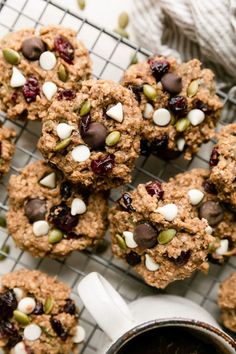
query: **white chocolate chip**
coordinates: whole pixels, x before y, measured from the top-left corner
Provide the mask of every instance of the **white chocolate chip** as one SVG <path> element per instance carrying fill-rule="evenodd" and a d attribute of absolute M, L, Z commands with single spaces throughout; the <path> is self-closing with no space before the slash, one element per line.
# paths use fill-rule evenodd
<path fill-rule="evenodd" d="M 197 189 L 192 189 L 187 192 L 190 202 L 192 205 L 196 205 L 200 203 L 204 197 L 204 193 L 201 191 Z"/>
<path fill-rule="evenodd" d="M 51 100 L 56 93 L 57 91 L 57 85 L 55 83 L 48 81 L 49 82 L 45 82 L 42 86 L 42 90 L 44 94 L 47 99 L 47 100 L 51 101 Z"/>
<path fill-rule="evenodd" d="M 211 235 L 213 233 L 213 229 L 209 224 L 205 229 L 205 231 L 206 233 Z"/>
<path fill-rule="evenodd" d="M 41 220 L 34 222 L 32 228 L 33 226 L 33 232 L 35 236 L 40 236 L 47 235 L 47 234 L 49 230 L 49 223 L 48 225 L 47 221 Z"/>
<path fill-rule="evenodd" d="M 71 153 L 72 155 L 73 160 L 77 162 L 83 162 L 87 160 L 90 156 L 90 152 L 89 148 L 85 145 L 79 145 L 73 149 Z"/>
<path fill-rule="evenodd" d="M 176 205 L 172 203 L 168 204 L 167 204 L 162 207 L 157 208 L 157 209 L 154 211 L 159 213 L 168 221 L 173 221 L 177 215 L 178 211 L 178 209 Z"/>
<path fill-rule="evenodd" d="M 57 61 L 56 58 L 55 54 L 49 51 L 44 51 L 40 56 L 39 60 L 39 64 L 42 69 L 47 71 L 52 70 L 55 66 Z"/>
<path fill-rule="evenodd" d="M 22 299 L 21 299 L 18 304 L 18 310 L 24 313 L 25 314 L 29 314 L 33 312 L 35 308 L 36 304 L 34 298 L 30 297 L 26 297 Z"/>
<path fill-rule="evenodd" d="M 114 106 L 113 105 L 110 109 L 109 108 L 106 112 L 107 115 L 111 118 L 121 123 L 123 120 L 123 107 L 121 103 L 120 102 L 118 103 Z"/>
<path fill-rule="evenodd" d="M 52 189 L 56 187 L 56 176 L 55 172 L 53 172 L 49 174 L 40 180 L 39 183 L 40 184 L 44 186 Z"/>
<path fill-rule="evenodd" d="M 147 269 L 151 271 L 155 271 L 159 269 L 160 267 L 160 265 L 156 263 L 150 255 L 146 254 L 145 255 L 145 265 Z"/>
<path fill-rule="evenodd" d="M 184 138 L 179 138 L 178 140 L 177 138 L 176 144 L 179 151 L 183 151 L 185 146 L 185 142 L 186 143 Z"/>
<path fill-rule="evenodd" d="M 86 205 L 83 200 L 79 198 L 74 198 L 76 199 L 73 199 L 71 206 L 71 215 L 83 214 L 85 213 L 87 208 L 86 209 Z"/>
<path fill-rule="evenodd" d="M 19 69 L 18 69 L 15 67 L 13 67 L 12 72 L 12 74 L 10 82 L 10 86 L 13 88 L 20 87 L 22 86 L 26 83 L 26 79 Z"/>
<path fill-rule="evenodd" d="M 204 112 L 199 109 L 194 109 L 190 111 L 187 116 L 188 119 L 193 126 L 196 126 L 200 124 L 204 121 L 205 117 L 205 116 Z"/>
<path fill-rule="evenodd" d="M 171 120 L 171 116 L 170 112 L 167 109 L 161 108 L 155 111 L 153 115 L 153 120 L 156 125 L 161 126 L 165 126 L 169 124 Z"/>
<path fill-rule="evenodd" d="M 40 338 L 42 331 L 40 327 L 36 324 L 29 324 L 31 325 L 27 325 L 24 330 L 24 337 L 25 339 L 30 341 L 34 341 Z"/>
<path fill-rule="evenodd" d="M 229 245 L 229 241 L 227 239 L 223 239 L 221 240 L 220 241 L 220 245 L 215 251 L 216 254 L 219 255 L 223 255 L 228 251 Z"/>
<path fill-rule="evenodd" d="M 12 350 L 11 353 L 14 354 L 27 354 L 28 352 L 28 350 L 27 352 L 25 346 L 24 342 L 18 342 Z"/>
<path fill-rule="evenodd" d="M 154 110 L 152 105 L 149 103 L 147 103 L 145 107 L 145 109 L 143 113 L 143 117 L 147 119 L 151 117 L 153 113 Z"/>
<path fill-rule="evenodd" d="M 13 288 L 13 290 L 15 294 L 17 301 L 19 301 L 23 298 L 24 294 L 24 291 L 20 288 L 17 287 Z"/>
<path fill-rule="evenodd" d="M 85 329 L 81 326 L 77 325 L 79 326 L 76 326 L 76 332 L 73 338 L 73 343 L 78 343 L 76 344 L 83 342 L 85 339 L 86 334 Z"/>
<path fill-rule="evenodd" d="M 123 235 L 125 239 L 126 245 L 130 248 L 134 248 L 138 246 L 134 239 L 133 234 L 133 233 L 129 231 L 125 231 L 124 230 Z"/>
<path fill-rule="evenodd" d="M 56 128 L 57 134 L 59 137 L 59 138 L 63 140 L 66 139 L 70 137 L 73 130 L 73 127 L 70 125 L 66 123 L 59 123 Z"/>

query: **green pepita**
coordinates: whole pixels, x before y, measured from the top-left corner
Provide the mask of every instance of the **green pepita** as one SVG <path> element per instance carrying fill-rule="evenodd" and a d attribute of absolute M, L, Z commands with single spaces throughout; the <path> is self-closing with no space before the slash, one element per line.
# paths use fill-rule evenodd
<path fill-rule="evenodd" d="M 119 141 L 121 136 L 121 133 L 118 131 L 114 131 L 112 132 L 107 136 L 105 141 L 106 145 L 111 147 L 112 146 L 116 145 Z"/>
<path fill-rule="evenodd" d="M 214 241 L 210 243 L 209 242 L 208 249 L 209 253 L 214 253 L 216 249 L 220 246 L 220 239 L 217 237 L 215 237 Z"/>
<path fill-rule="evenodd" d="M 107 249 L 109 245 L 108 241 L 105 239 L 104 239 L 101 241 L 95 246 L 94 251 L 96 254 L 100 254 L 105 252 Z"/>
<path fill-rule="evenodd" d="M 123 237 L 117 234 L 116 236 L 117 242 L 120 248 L 125 251 L 127 248 L 125 241 Z"/>
<path fill-rule="evenodd" d="M 89 100 L 88 100 L 86 101 L 82 104 L 82 105 L 80 109 L 80 113 L 79 111 L 80 116 L 84 116 L 88 114 L 89 113 L 91 108 L 91 104 Z"/>
<path fill-rule="evenodd" d="M 124 29 L 128 26 L 129 20 L 129 16 L 127 12 L 123 12 L 119 15 L 118 22 L 119 28 Z"/>
<path fill-rule="evenodd" d="M 77 0 L 78 8 L 79 6 L 80 10 L 84 10 L 86 5 L 86 4 L 85 0 Z"/>
<path fill-rule="evenodd" d="M 1 227 L 5 228 L 7 225 L 5 217 L 1 216 L 0 217 L 0 227 Z"/>
<path fill-rule="evenodd" d="M 12 49 L 8 48 L 4 48 L 3 51 L 2 49 L 3 55 L 6 61 L 10 64 L 15 65 L 19 64 L 20 60 L 20 56 L 19 53 Z"/>
<path fill-rule="evenodd" d="M 18 310 L 14 310 L 13 314 L 14 318 L 17 322 L 23 326 L 27 326 L 30 322 L 30 320 L 28 316 L 22 312 Z"/>
<path fill-rule="evenodd" d="M 54 149 L 54 151 L 60 151 L 67 147 L 70 143 L 71 142 L 71 138 L 66 138 L 68 139 L 65 139 L 59 142 Z"/>
<path fill-rule="evenodd" d="M 2 245 L 1 251 L 5 253 L 6 254 L 0 254 L 0 261 L 3 261 L 6 257 L 7 253 L 8 255 L 10 251 L 10 246 L 8 245 L 4 245 L 3 247 Z"/>
<path fill-rule="evenodd" d="M 174 229 L 166 229 L 168 230 L 164 230 L 160 232 L 157 239 L 158 239 L 158 243 L 161 244 L 165 244 L 169 242 L 174 238 L 176 234 L 176 230 Z"/>
<path fill-rule="evenodd" d="M 55 228 L 55 229 L 50 230 L 48 236 L 48 242 L 52 244 L 57 243 L 61 241 L 64 235 L 62 231 L 58 229 Z"/>
<path fill-rule="evenodd" d="M 155 101 L 157 97 L 157 93 L 156 89 L 152 86 L 148 84 L 144 84 L 143 87 L 143 92 L 144 94 L 149 100 L 154 101 Z"/>
<path fill-rule="evenodd" d="M 52 310 L 54 303 L 54 301 L 52 297 L 50 295 L 46 300 L 44 306 L 44 310 L 45 314 L 49 314 Z"/>
<path fill-rule="evenodd" d="M 133 65 L 138 63 L 138 60 L 137 53 L 136 53 L 132 55 L 131 58 L 130 65 Z"/>
<path fill-rule="evenodd" d="M 186 118 L 181 118 L 183 119 L 178 120 L 175 126 L 177 131 L 180 132 L 184 132 L 189 126 L 190 125 L 190 121 Z"/>
<path fill-rule="evenodd" d="M 187 89 L 187 95 L 188 97 L 192 97 L 197 93 L 199 86 L 199 80 L 197 79 L 198 80 L 193 80 L 189 85 Z"/>
<path fill-rule="evenodd" d="M 129 37 L 129 36 L 128 32 L 124 29 L 117 27 L 119 28 L 117 28 L 113 31 L 115 32 L 121 36 L 122 37 L 128 39 Z"/>
<path fill-rule="evenodd" d="M 62 64 L 60 64 L 58 70 L 58 77 L 61 81 L 66 82 L 68 78 L 68 73 L 65 66 Z"/>

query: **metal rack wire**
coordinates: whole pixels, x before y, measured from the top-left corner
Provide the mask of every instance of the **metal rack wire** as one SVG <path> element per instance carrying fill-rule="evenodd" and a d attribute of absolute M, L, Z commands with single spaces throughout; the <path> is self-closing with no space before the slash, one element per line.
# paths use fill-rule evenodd
<path fill-rule="evenodd" d="M 0 24 L 1 36 L 11 31 L 20 29 L 24 27 L 38 27 L 50 24 L 58 24 L 75 29 L 79 39 L 83 40 L 90 52 L 94 67 L 94 78 L 112 79 L 119 81 L 124 71 L 129 65 L 131 56 L 137 53 L 139 60 L 145 59 L 151 53 L 108 31 L 80 17 L 76 14 L 57 5 L 52 1 L 42 0 L 14 0 L 1 0 L 0 5 Z M 65 260 L 35 259 L 28 254 L 17 249 L 7 231 L 0 228 L 0 248 L 4 245 L 10 245 L 11 251 L 0 264 L 0 275 L 24 267 L 35 269 L 39 269 L 51 274 L 68 283 L 73 288 L 73 296 L 80 308 L 80 322 L 86 330 L 86 342 L 80 346 L 80 353 L 95 354 L 101 332 L 78 298 L 76 291 L 76 287 L 81 277 L 90 272 L 96 270 L 105 276 L 116 288 L 128 302 L 136 299 L 147 294 L 162 292 L 151 288 L 144 284 L 142 280 L 121 262 L 113 257 L 108 247 L 104 252 L 98 253 L 89 250 L 82 253 L 74 253 Z M 216 301 L 219 282 L 229 274 L 236 269 L 236 259 L 232 257 L 224 267 L 212 264 L 208 276 L 196 272 L 190 279 L 172 284 L 166 289 L 166 293 L 172 293 L 187 297 L 198 303 L 219 319 L 219 314 Z M 40 158 L 40 154 L 37 150 L 36 146 L 40 131 L 40 122 L 30 122 L 10 121 L 1 113 L 0 119 L 7 126 L 12 127 L 17 131 L 16 144 L 16 151 L 9 174 L 0 181 L 0 215 L 5 213 L 8 208 L 7 184 L 10 174 L 16 174 L 28 163 Z M 182 171 L 196 167 L 209 167 L 207 162 L 212 145 L 212 141 L 204 145 L 192 161 L 186 162 L 181 157 L 173 161 L 167 162 L 161 160 L 154 156 L 146 157 L 139 157 L 133 175 L 133 183 L 126 188 L 132 188 L 139 183 L 154 179 L 165 180 L 171 176 Z M 218 94 L 223 99 L 224 107 L 221 121 L 219 126 L 233 121 L 236 108 L 236 99 L 232 90 L 228 91 L 218 90 Z M 118 191 L 114 190 L 111 194 L 111 202 L 115 200 Z M 1 250 L 0 254 L 4 254 Z"/>

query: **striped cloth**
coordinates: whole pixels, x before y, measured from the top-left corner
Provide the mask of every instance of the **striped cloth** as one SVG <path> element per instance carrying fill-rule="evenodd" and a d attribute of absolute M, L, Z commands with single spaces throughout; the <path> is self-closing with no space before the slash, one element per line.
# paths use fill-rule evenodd
<path fill-rule="evenodd" d="M 155 53 L 166 56 L 173 56 L 180 61 L 184 61 L 194 58 L 199 58 L 205 66 L 212 68 L 216 73 L 218 79 L 225 86 L 231 87 L 236 84 L 236 0 L 133 0 L 132 21 L 139 44 Z"/>

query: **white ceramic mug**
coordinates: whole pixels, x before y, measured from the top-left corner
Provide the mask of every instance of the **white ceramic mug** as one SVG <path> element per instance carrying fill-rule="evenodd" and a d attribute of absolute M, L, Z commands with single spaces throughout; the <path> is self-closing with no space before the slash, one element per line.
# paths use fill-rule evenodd
<path fill-rule="evenodd" d="M 106 279 L 98 273 L 92 272 L 83 278 L 78 285 L 78 292 L 85 306 L 100 327 L 106 335 L 102 339 L 97 352 L 103 354 L 105 353 L 110 354 L 117 353 L 124 343 L 130 340 L 136 336 L 150 329 L 166 326 L 175 326 L 187 328 L 196 331 L 205 335 L 219 345 L 223 353 L 228 354 L 236 354 L 236 342 L 224 332 L 220 328 L 214 318 L 204 309 L 197 304 L 185 298 L 172 295 L 156 295 L 141 298 L 127 305 L 125 301 Z"/>

